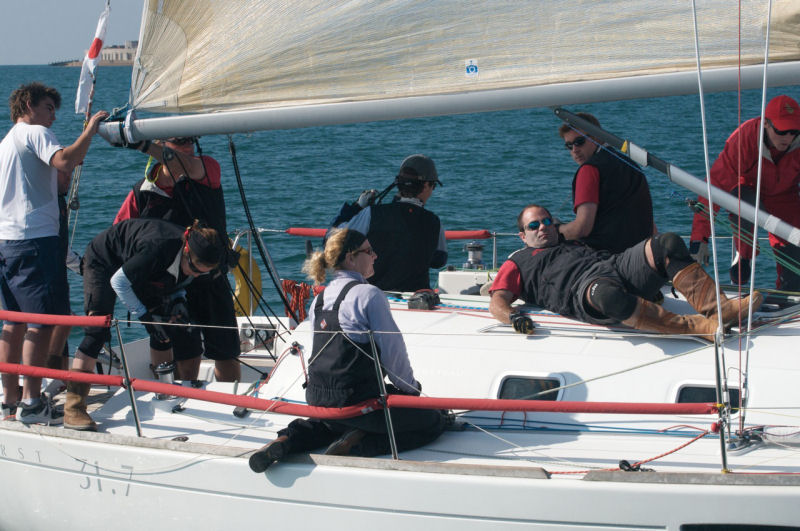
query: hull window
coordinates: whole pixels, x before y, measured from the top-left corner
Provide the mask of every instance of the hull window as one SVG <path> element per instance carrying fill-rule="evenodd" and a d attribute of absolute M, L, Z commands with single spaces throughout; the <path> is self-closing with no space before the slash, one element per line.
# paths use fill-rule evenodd
<path fill-rule="evenodd" d="M 557 401 L 559 391 L 546 392 L 548 391 L 559 388 L 561 384 L 558 379 L 550 378 L 518 377 L 508 377 L 502 382 L 497 398 L 504 399 L 534 400 L 553 401 Z"/>

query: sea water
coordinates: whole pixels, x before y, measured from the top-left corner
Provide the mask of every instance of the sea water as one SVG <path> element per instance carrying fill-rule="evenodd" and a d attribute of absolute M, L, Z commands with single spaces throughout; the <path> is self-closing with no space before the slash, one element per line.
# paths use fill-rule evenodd
<path fill-rule="evenodd" d="M 391 183 L 404 156 L 424 152 L 434 160 L 443 186 L 436 189 L 427 207 L 439 216 L 446 230 L 485 229 L 503 234 L 498 240 L 499 262 L 520 245 L 514 220 L 522 207 L 531 202 L 543 204 L 564 221 L 572 220 L 571 183 L 576 167 L 557 132 L 561 122 L 549 108 L 532 109 L 240 134 L 233 135 L 244 191 L 257 228 L 324 227 L 334 216 L 343 202 L 355 200 L 363 189 L 382 189 Z M 595 115 L 606 130 L 642 146 L 656 156 L 702 178 L 706 172 L 699 96 L 694 95 L 568 106 L 572 112 L 585 111 Z M 147 158 L 139 152 L 114 147 L 96 136 L 84 162 L 80 178 L 77 226 L 72 245 L 81 255 L 91 238 L 110 225 L 132 185 L 143 176 Z M 0 66 L 0 93 L 5 98 L 20 84 L 38 80 L 59 90 L 63 99 L 53 129 L 63 145 L 71 144 L 81 132 L 83 117 L 73 112 L 79 68 L 40 66 Z M 705 101 L 709 164 L 713 161 L 739 122 L 760 114 L 761 92 L 745 91 L 738 115 L 736 92 L 706 94 Z M 670 182 L 662 173 L 647 168 L 657 229 L 676 232 L 688 239 L 693 215 L 685 201 L 696 196 Z M 247 228 L 247 222 L 236 181 L 226 135 L 201 138 L 202 151 L 221 162 L 229 231 Z M 128 103 L 131 67 L 99 67 L 93 110 L 110 110 Z M 264 240 L 282 278 L 303 279 L 300 268 L 305 255 L 305 240 L 284 235 L 264 234 Z M 775 265 L 761 259 L 756 277 L 757 285 L 774 286 Z M 70 273 L 72 310 L 80 315 L 83 305 L 80 278 Z M 464 240 L 448 243 L 451 265 L 465 262 Z M 719 246 L 721 280 L 728 282 L 730 243 Z M 264 274 L 265 296 L 282 315 L 275 291 Z M 800 86 L 768 90 L 767 99 L 783 92 L 800 100 Z M 0 107 L 3 136 L 11 124 L 7 105 Z M 488 240 L 483 260 L 491 264 L 491 245 Z M 137 326 L 128 332 L 139 337 L 143 331 Z M 118 306 L 116 317 L 125 318 L 125 311 Z"/>

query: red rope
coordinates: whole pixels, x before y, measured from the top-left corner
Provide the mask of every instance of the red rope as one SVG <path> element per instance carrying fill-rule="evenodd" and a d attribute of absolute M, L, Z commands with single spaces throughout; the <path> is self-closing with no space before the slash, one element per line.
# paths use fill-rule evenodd
<path fill-rule="evenodd" d="M 286 310 L 286 317 L 292 317 L 292 313 L 297 317 L 299 323 L 306 319 L 306 313 L 305 304 L 310 294 L 310 285 L 289 279 L 282 280 L 282 288 L 289 302 L 289 309 Z"/>
<path fill-rule="evenodd" d="M 711 433 L 711 430 L 707 430 L 689 441 L 671 450 L 654 457 L 639 461 L 631 465 L 632 468 L 637 468 L 643 464 L 651 462 L 676 452 L 693 443 Z M 622 470 L 618 467 L 614 468 L 572 471 L 547 471 L 551 474 L 584 474 L 595 471 L 617 471 Z"/>

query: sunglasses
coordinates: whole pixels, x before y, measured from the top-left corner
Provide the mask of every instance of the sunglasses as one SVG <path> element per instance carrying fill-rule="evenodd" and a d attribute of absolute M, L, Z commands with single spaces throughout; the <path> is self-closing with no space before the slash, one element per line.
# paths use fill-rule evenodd
<path fill-rule="evenodd" d="M 535 220 L 530 222 L 526 227 L 527 230 L 536 231 L 542 226 L 550 226 L 552 223 L 552 218 L 548 217 L 541 220 Z"/>
<path fill-rule="evenodd" d="M 800 135 L 800 130 L 795 129 L 785 130 L 778 130 L 771 122 L 770 125 L 775 133 L 775 134 L 779 136 L 783 136 L 787 135 L 796 136 Z"/>
<path fill-rule="evenodd" d="M 585 144 L 586 140 L 586 136 L 579 136 L 581 137 L 577 137 L 574 141 L 570 142 L 565 142 L 565 148 L 570 151 L 572 150 L 573 146 L 575 146 L 579 147 Z"/>
<path fill-rule="evenodd" d="M 176 138 L 170 138 L 165 141 L 176 145 L 184 145 L 191 144 L 195 141 L 193 137 L 178 137 Z"/>
<path fill-rule="evenodd" d="M 187 259 L 187 263 L 190 270 L 198 275 L 205 275 L 209 273 L 209 271 L 204 271 L 198 268 L 192 260 L 191 255 L 188 248 L 188 242 L 185 249 L 186 251 L 185 255 Z"/>
<path fill-rule="evenodd" d="M 371 247 L 367 247 L 369 248 L 355 250 L 352 254 L 355 256 L 361 253 L 364 253 L 373 256 L 377 254 L 374 251 Z"/>

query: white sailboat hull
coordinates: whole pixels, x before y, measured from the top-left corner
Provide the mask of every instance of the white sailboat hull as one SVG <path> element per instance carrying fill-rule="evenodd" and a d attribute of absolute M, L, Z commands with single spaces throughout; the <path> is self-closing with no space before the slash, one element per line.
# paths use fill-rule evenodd
<path fill-rule="evenodd" d="M 447 431 L 433 444 L 400 454 L 401 460 L 296 454 L 258 475 L 249 470 L 247 458 L 294 417 L 253 411 L 245 419 L 233 416 L 233 407 L 191 399 L 156 401 L 151 393 L 136 393 L 143 438 L 136 436 L 126 391 L 120 390 L 92 415 L 100 423 L 101 433 L 82 433 L 60 428 L 26 427 L 18 422 L 0 422 L 0 476 L 14 482 L 0 499 L 0 529 L 106 529 L 111 518 L 118 529 L 226 529 L 235 526 L 300 526 L 304 529 L 505 529 L 529 528 L 598 529 L 678 529 L 687 524 L 795 525 L 800 519 L 800 458 L 790 436 L 778 444 L 757 444 L 728 454 L 729 475 L 721 473 L 720 441 L 713 432 L 694 442 L 690 440 L 717 421 L 716 415 L 642 415 L 567 413 L 469 412 L 461 416 L 466 431 Z M 585 326 L 556 315 L 534 311 L 538 334 L 526 338 L 491 320 L 483 297 L 445 296 L 437 311 L 408 311 L 403 301 L 392 300 L 393 313 L 406 338 L 411 360 L 428 396 L 495 398 L 508 377 L 554 378 L 559 381 L 558 400 L 674 402 L 684 386 L 713 387 L 713 347 L 695 340 L 637 335 L 618 329 Z M 748 424 L 786 424 L 786 412 L 770 406 L 786 403 L 786 391 L 800 372 L 788 346 L 800 325 L 789 321 L 751 339 L 751 370 Z M 259 392 L 259 397 L 303 401 L 302 367 L 298 356 L 287 356 Z M 308 356 L 311 336 L 306 322 L 274 349 L 278 353 L 295 340 Z M 125 348 L 133 371 L 142 371 L 146 341 Z M 651 460 L 641 465 L 656 472 L 607 472 L 625 461 Z M 736 388 L 736 356 L 728 354 L 730 385 Z M 211 383 L 208 390 L 233 392 L 232 384 Z M 668 306 L 680 310 L 683 301 L 667 300 Z"/>
<path fill-rule="evenodd" d="M 62 430 L 34 429 L 3 429 L 3 451 L 0 472 L 4 478 L 15 478 L 16 488 L 6 490 L 0 502 L 0 526 L 4 529 L 48 530 L 56 526 L 62 529 L 106 530 L 112 517 L 116 529 L 174 530 L 179 529 L 225 529 L 242 526 L 300 526 L 304 529 L 343 529 L 402 528 L 456 530 L 539 528 L 588 529 L 679 529 L 681 524 L 696 523 L 795 525 L 800 519 L 800 483 L 791 477 L 782 481 L 714 475 L 675 475 L 670 482 L 604 481 L 547 479 L 539 469 L 521 466 L 487 466 L 322 456 L 299 457 L 275 465 L 263 474 L 253 474 L 236 449 L 170 449 L 175 443 L 135 445 L 124 437 L 103 434 L 83 436 Z M 649 474 L 657 479 L 667 481 L 665 474 Z M 636 479 L 649 473 L 626 473 Z"/>

